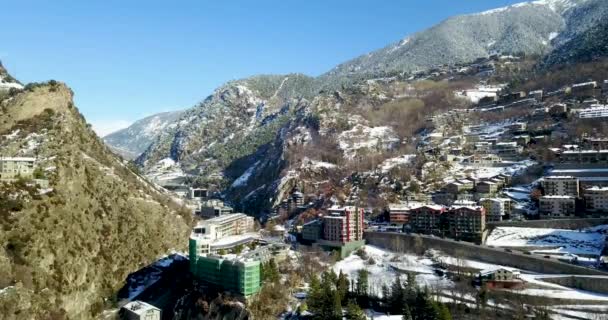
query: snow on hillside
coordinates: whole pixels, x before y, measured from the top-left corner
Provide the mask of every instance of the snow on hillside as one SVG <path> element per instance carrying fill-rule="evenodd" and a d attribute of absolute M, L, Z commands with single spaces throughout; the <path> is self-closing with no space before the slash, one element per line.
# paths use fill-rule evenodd
<path fill-rule="evenodd" d="M 455 94 L 459 97 L 465 98 L 474 103 L 478 103 L 482 99 L 488 97 L 495 98 L 501 90 L 505 87 L 505 85 L 487 86 L 480 85 L 472 89 L 462 91 Z"/>
<path fill-rule="evenodd" d="M 452 282 L 444 278 L 437 276 L 431 266 L 433 263 L 430 259 L 408 254 L 399 254 L 370 245 L 363 246 L 369 259 L 366 261 L 356 254 L 354 254 L 340 261 L 334 265 L 333 269 L 337 274 L 341 271 L 347 275 L 350 279 L 357 279 L 358 270 L 366 269 L 369 273 L 369 277 L 370 289 L 375 293 L 381 294 L 381 288 L 383 284 L 390 286 L 399 275 L 405 280 L 403 273 L 407 271 L 414 272 L 418 274 L 416 278 L 418 284 L 424 286 L 446 288 L 452 286 Z M 374 261 L 373 265 L 368 262 L 370 257 Z"/>
<path fill-rule="evenodd" d="M 10 82 L 5 80 L 5 78 L 0 75 L 0 89 L 8 90 L 12 88 L 21 89 L 23 89 L 23 85 L 20 84 L 16 82 Z"/>
<path fill-rule="evenodd" d="M 359 150 L 365 149 L 382 150 L 389 150 L 396 146 L 400 141 L 397 135 L 392 128 L 386 126 L 376 127 L 369 127 L 358 123 L 353 129 L 342 132 L 338 137 L 339 147 L 344 153 L 347 158 L 353 158 Z"/>
<path fill-rule="evenodd" d="M 242 186 L 246 184 L 250 177 L 255 171 L 256 168 L 260 162 L 261 161 L 258 161 L 255 163 L 250 167 L 239 177 L 231 184 L 233 188 Z"/>
<path fill-rule="evenodd" d="M 516 247 L 536 249 L 530 251 L 540 253 L 564 254 L 566 253 L 597 256 L 603 251 L 606 236 L 601 232 L 596 232 L 593 230 L 581 230 L 583 231 L 554 229 L 507 227 L 498 227 L 492 231 L 487 240 L 488 245 L 500 247 Z"/>

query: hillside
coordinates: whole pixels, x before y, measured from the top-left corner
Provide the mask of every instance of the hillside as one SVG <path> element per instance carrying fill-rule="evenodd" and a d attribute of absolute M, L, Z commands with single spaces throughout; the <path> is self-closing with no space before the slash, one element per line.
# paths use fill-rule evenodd
<path fill-rule="evenodd" d="M 14 77 L 12 77 L 4 67 L 1 61 L 0 60 L 0 94 L 2 94 L 1 92 L 10 90 L 11 88 L 15 88 L 19 89 L 23 87 Z"/>
<path fill-rule="evenodd" d="M 174 123 L 181 115 L 183 111 L 175 111 L 156 114 L 137 121 L 128 127 L 115 132 L 103 137 L 104 142 L 111 146 L 114 151 L 127 159 L 135 159 L 145 151 L 159 134 L 163 130 L 168 127 L 177 125 Z"/>
<path fill-rule="evenodd" d="M 135 174 L 113 155 L 97 137 L 73 104 L 72 91 L 63 84 L 52 81 L 46 84 L 30 84 L 22 92 L 14 92 L 0 101 L 0 148 L 2 156 L 33 156 L 37 158 L 35 176 L 49 180 L 49 186 L 38 186 L 27 180 L 0 183 L 0 311 L 3 319 L 91 319 L 111 302 L 115 293 L 122 285 L 127 275 L 173 249 L 181 249 L 186 242 L 190 216 L 164 194 Z"/>

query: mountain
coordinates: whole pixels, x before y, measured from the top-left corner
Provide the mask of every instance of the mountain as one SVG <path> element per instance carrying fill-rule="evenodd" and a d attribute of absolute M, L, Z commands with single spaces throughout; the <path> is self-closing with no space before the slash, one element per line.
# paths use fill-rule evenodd
<path fill-rule="evenodd" d="M 11 76 L 3 66 L 1 60 L 0 63 L 0 91 L 6 91 L 12 88 L 20 89 L 23 88 L 23 87 L 20 82 Z"/>
<path fill-rule="evenodd" d="M 586 5 L 590 2 L 602 3 L 606 1 L 572 0 L 540 0 L 542 1 L 526 2 L 479 13 L 452 17 L 426 30 L 416 33 L 386 47 L 359 57 L 339 65 L 322 77 L 335 78 L 381 74 L 394 71 L 409 72 L 428 69 L 438 65 L 462 63 L 466 63 L 481 57 L 486 57 L 495 52 L 507 54 L 514 53 L 543 54 L 551 50 L 551 40 L 564 31 L 570 31 L 567 26 L 574 27 L 576 20 L 568 24 L 569 12 L 578 6 Z"/>
<path fill-rule="evenodd" d="M 135 159 L 145 151 L 158 135 L 165 128 L 178 125 L 174 122 L 182 115 L 183 111 L 175 111 L 156 114 L 137 121 L 128 127 L 105 136 L 103 139 L 115 152 L 127 159 Z"/>
<path fill-rule="evenodd" d="M 546 66 L 592 61 L 598 58 L 605 57 L 608 53 L 608 24 L 605 19 L 608 15 L 608 3 L 605 1 L 589 1 L 584 5 L 576 7 L 569 11 L 567 15 L 568 26 L 566 28 L 567 32 L 563 32 L 555 39 L 554 43 L 555 49 L 544 58 L 543 64 Z"/>
<path fill-rule="evenodd" d="M 453 17 L 384 48 L 347 62 L 316 78 L 297 74 L 254 77 L 226 83 L 198 105 L 184 112 L 173 127 L 166 128 L 137 160 L 147 174 L 158 181 L 176 179 L 191 184 L 214 188 L 237 207 L 257 215 L 280 203 L 294 187 L 316 189 L 322 181 L 336 180 L 342 185 L 354 177 L 347 172 L 367 172 L 364 176 L 373 176 L 382 161 L 390 161 L 383 168 L 404 162 L 398 150 L 411 150 L 415 131 L 425 129 L 425 117 L 437 108 L 463 106 L 463 102 L 453 99 L 453 90 L 469 87 L 480 80 L 460 75 L 449 83 L 419 81 L 409 83 L 413 71 L 421 71 L 421 79 L 428 78 L 429 71 L 440 66 L 468 66 L 480 58 L 486 58 L 494 53 L 548 57 L 563 50 L 568 54 L 578 47 L 578 39 L 601 36 L 602 18 L 608 17 L 608 2 L 600 0 L 543 0 L 523 3 L 479 13 Z M 378 189 L 373 195 L 365 188 L 360 190 L 367 197 L 376 197 L 383 192 Z M 380 176 L 383 186 L 393 179 L 383 172 Z M 356 175 L 359 184 L 366 180 Z"/>
<path fill-rule="evenodd" d="M 9 96 L 0 99 L 0 148 L 2 156 L 17 157 L 36 156 L 35 177 L 48 180 L 48 186 L 25 179 L 0 182 L 0 309 L 1 319 L 94 319 L 110 304 L 118 289 L 123 285 L 127 275 L 174 249 L 183 249 L 189 233 L 190 212 L 186 212 L 167 195 L 129 169 L 126 163 L 117 158 L 95 134 L 73 103 L 73 92 L 62 83 L 52 81 L 42 84 L 28 84 L 24 90 L 13 90 Z"/>

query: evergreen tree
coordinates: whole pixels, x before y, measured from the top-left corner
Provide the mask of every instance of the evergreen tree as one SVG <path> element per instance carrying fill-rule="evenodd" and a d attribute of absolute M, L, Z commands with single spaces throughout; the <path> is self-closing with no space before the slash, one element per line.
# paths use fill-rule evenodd
<path fill-rule="evenodd" d="M 436 302 L 435 304 L 438 306 L 438 320 L 452 320 L 452 316 L 450 311 L 446 304 Z"/>
<path fill-rule="evenodd" d="M 429 296 L 428 291 L 424 290 L 417 290 L 412 312 L 412 316 L 413 320 L 438 320 L 438 310 L 434 303 Z"/>
<path fill-rule="evenodd" d="M 316 275 L 312 275 L 310 281 L 310 287 L 307 298 L 307 304 L 311 312 L 315 314 L 319 314 L 322 312 L 323 304 L 323 296 L 324 294 L 321 287 L 319 280 Z"/>
<path fill-rule="evenodd" d="M 341 270 L 337 281 L 336 287 L 341 299 L 342 304 L 346 304 L 346 299 L 348 294 L 349 288 L 349 282 L 348 278 Z"/>
<path fill-rule="evenodd" d="M 342 320 L 342 306 L 341 299 L 340 295 L 337 290 L 332 291 L 333 301 L 333 307 L 331 311 L 331 314 L 330 319 Z"/>
<path fill-rule="evenodd" d="M 389 307 L 392 313 L 397 314 L 402 310 L 405 293 L 405 291 L 400 277 L 398 276 L 393 283 L 391 287 L 391 292 L 389 300 Z"/>
<path fill-rule="evenodd" d="M 402 320 L 413 320 L 409 307 L 406 303 L 403 308 L 402 313 L 403 313 Z"/>
<path fill-rule="evenodd" d="M 362 269 L 358 271 L 358 277 L 356 287 L 356 292 L 358 296 L 363 297 L 367 297 L 369 292 L 369 286 L 368 279 L 369 273 L 366 269 Z"/>
<path fill-rule="evenodd" d="M 367 320 L 367 318 L 362 310 L 353 300 L 349 301 L 346 310 L 346 318 L 350 320 Z"/>

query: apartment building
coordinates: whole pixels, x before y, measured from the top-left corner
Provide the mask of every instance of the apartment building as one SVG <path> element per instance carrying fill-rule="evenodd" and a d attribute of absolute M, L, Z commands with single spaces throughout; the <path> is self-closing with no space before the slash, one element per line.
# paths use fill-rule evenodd
<path fill-rule="evenodd" d="M 445 214 L 447 217 L 448 234 L 453 237 L 458 238 L 462 238 L 464 237 L 474 239 L 481 239 L 482 232 L 485 230 L 486 219 L 485 210 L 483 207 L 470 205 L 453 205 Z"/>
<path fill-rule="evenodd" d="M 359 241 L 363 240 L 364 219 L 364 214 L 363 209 L 350 206 L 348 207 L 333 207 L 328 210 L 328 214 L 322 218 L 323 224 L 323 238 L 327 241 L 337 243 L 346 243 L 354 241 Z"/>
<path fill-rule="evenodd" d="M 445 211 L 445 207 L 437 205 L 423 205 L 423 206 L 412 208 L 410 212 L 410 225 L 415 233 L 416 232 L 429 234 L 436 233 L 440 233 L 440 227 L 442 216 Z"/>
<path fill-rule="evenodd" d="M 512 209 L 512 201 L 507 198 L 481 198 L 480 201 L 480 205 L 485 209 L 486 215 L 486 222 L 499 222 L 511 215 Z"/>
<path fill-rule="evenodd" d="M 194 229 L 193 234 L 199 237 L 214 241 L 228 236 L 239 235 L 254 231 L 254 218 L 241 213 L 235 213 L 214 218 L 200 222 Z"/>
<path fill-rule="evenodd" d="M 576 198 L 572 196 L 564 195 L 550 195 L 546 196 L 541 196 L 539 203 L 539 212 L 542 218 L 570 218 L 575 216 L 576 206 Z"/>
<path fill-rule="evenodd" d="M 203 200 L 201 201 L 199 210 L 195 213 L 205 219 L 209 219 L 226 215 L 233 214 L 233 208 L 227 205 L 222 201 L 218 199 L 211 199 L 209 200 Z"/>
<path fill-rule="evenodd" d="M 608 187 L 601 187 L 595 186 L 584 190 L 583 196 L 585 200 L 586 210 L 593 213 L 600 212 L 604 213 L 608 212 Z"/>
<path fill-rule="evenodd" d="M 161 320 L 162 312 L 160 309 L 152 305 L 142 301 L 131 301 L 124 305 L 121 309 L 120 314 L 122 319 L 133 320 Z"/>
<path fill-rule="evenodd" d="M 608 150 L 576 150 L 565 150 L 559 154 L 559 160 L 561 163 L 584 164 L 608 164 Z"/>
<path fill-rule="evenodd" d="M 578 179 L 572 176 L 550 176 L 548 177 L 544 177 L 541 182 L 545 195 L 556 196 L 571 196 L 577 198 L 579 197 L 580 187 Z"/>
<path fill-rule="evenodd" d="M 604 105 L 593 105 L 592 107 L 585 109 L 580 110 L 578 116 L 579 114 L 579 118 L 584 119 L 599 118 L 603 118 L 608 117 L 608 106 Z"/>
<path fill-rule="evenodd" d="M 0 179 L 14 179 L 19 177 L 28 178 L 33 178 L 33 175 L 35 167 L 35 163 L 36 159 L 32 157 L 0 157 Z"/>
<path fill-rule="evenodd" d="M 488 180 L 477 183 L 476 188 L 477 193 L 486 194 L 495 194 L 502 186 L 501 182 Z"/>
<path fill-rule="evenodd" d="M 410 223 L 409 222 L 412 208 L 416 208 L 424 205 L 424 203 L 413 201 L 415 202 L 408 202 L 396 204 L 389 205 L 388 211 L 389 213 L 389 221 L 391 225 L 395 225 L 399 226 Z"/>

